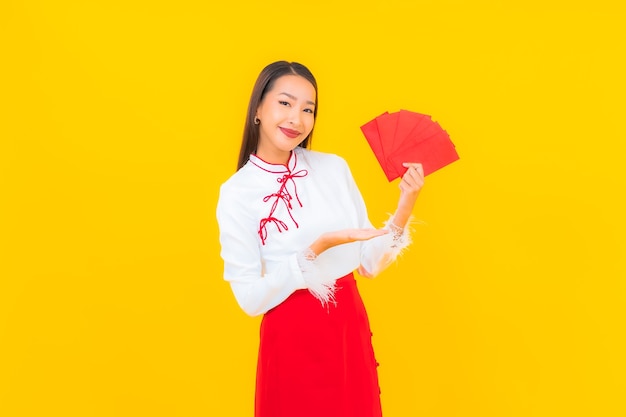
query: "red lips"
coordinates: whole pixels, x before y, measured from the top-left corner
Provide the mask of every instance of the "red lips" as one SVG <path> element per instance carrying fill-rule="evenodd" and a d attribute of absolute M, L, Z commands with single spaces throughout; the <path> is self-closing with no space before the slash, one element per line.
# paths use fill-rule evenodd
<path fill-rule="evenodd" d="M 300 135 L 300 133 L 299 131 L 281 127 L 279 127 L 283 134 L 290 138 L 295 138 Z"/>

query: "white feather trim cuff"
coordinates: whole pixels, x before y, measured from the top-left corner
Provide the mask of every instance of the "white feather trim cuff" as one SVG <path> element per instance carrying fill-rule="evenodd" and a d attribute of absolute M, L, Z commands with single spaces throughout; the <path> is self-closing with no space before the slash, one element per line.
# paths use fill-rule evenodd
<path fill-rule="evenodd" d="M 325 278 L 316 266 L 316 255 L 308 247 L 306 250 L 298 253 L 297 256 L 297 260 L 303 275 L 304 280 L 307 288 L 312 295 L 320 301 L 323 306 L 326 306 L 330 303 L 335 303 L 336 280 Z"/>
<path fill-rule="evenodd" d="M 404 228 L 399 227 L 393 223 L 393 214 L 388 220 L 384 222 L 384 228 L 391 231 L 392 237 L 392 243 L 391 247 L 393 250 L 393 258 L 397 257 L 406 247 L 410 245 L 412 241 L 411 236 L 412 231 L 411 226 L 413 222 L 413 217 L 410 217 L 407 223 Z"/>

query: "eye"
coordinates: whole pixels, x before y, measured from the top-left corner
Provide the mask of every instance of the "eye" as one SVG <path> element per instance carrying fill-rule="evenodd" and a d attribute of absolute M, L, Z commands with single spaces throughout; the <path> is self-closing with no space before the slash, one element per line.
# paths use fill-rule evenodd
<path fill-rule="evenodd" d="M 280 105 L 287 106 L 289 105 L 289 102 L 280 100 L 279 103 Z"/>
<path fill-rule="evenodd" d="M 303 111 L 313 114 L 314 113 L 313 109 L 310 109 L 308 108 Z"/>

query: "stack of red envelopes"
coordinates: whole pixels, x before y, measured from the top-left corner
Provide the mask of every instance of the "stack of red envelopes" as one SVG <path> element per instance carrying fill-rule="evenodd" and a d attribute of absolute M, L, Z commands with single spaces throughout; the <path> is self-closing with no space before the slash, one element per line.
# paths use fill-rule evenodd
<path fill-rule="evenodd" d="M 423 166 L 424 174 L 427 175 L 459 159 L 457 152 L 446 131 L 436 122 L 432 120 L 431 116 L 406 110 L 391 113 L 386 112 L 362 126 L 361 129 L 389 181 L 392 181 L 405 173 L 407 168 L 401 164 L 405 162 L 420 162 Z"/>

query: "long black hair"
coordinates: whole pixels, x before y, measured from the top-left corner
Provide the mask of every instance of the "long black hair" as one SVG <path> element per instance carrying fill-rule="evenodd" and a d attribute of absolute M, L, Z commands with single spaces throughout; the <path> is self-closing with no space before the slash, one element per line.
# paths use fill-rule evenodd
<path fill-rule="evenodd" d="M 257 110 L 267 92 L 271 90 L 276 80 L 281 77 L 287 75 L 299 75 L 306 79 L 313 85 L 316 95 L 316 105 L 314 109 L 314 120 L 316 119 L 318 106 L 317 90 L 317 83 L 313 75 L 308 68 L 298 62 L 278 61 L 266 66 L 259 75 L 253 88 L 248 108 L 238 162 L 237 170 L 243 167 L 249 159 L 249 155 L 256 152 L 259 140 L 259 125 L 254 123 Z M 305 148 L 309 147 L 312 139 L 313 129 L 309 134 L 298 146 Z"/>

